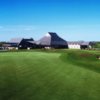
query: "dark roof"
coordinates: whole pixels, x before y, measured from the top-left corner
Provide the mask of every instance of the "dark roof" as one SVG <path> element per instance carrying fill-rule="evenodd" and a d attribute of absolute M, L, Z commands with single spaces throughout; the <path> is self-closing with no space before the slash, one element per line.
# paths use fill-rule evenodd
<path fill-rule="evenodd" d="M 54 45 L 67 45 L 67 42 L 56 34 L 55 32 L 48 32 L 45 36 L 35 43 L 42 45 L 49 45 L 47 46 Z"/>
<path fill-rule="evenodd" d="M 12 45 L 10 44 L 5 43 L 4 45 L 3 43 L 3 47 L 10 47 Z"/>
<path fill-rule="evenodd" d="M 29 41 L 34 41 L 34 39 L 32 38 L 27 39 L 23 38 L 23 40 L 28 42 Z"/>
<path fill-rule="evenodd" d="M 36 42 L 34 41 L 26 41 L 33 44 L 36 44 Z"/>
<path fill-rule="evenodd" d="M 10 43 L 8 42 L 2 45 L 5 47 L 17 47 L 19 45 L 16 43 Z"/>

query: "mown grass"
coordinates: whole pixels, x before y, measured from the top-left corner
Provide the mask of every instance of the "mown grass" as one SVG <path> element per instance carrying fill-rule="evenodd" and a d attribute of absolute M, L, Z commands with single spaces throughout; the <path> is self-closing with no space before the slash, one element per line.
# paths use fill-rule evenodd
<path fill-rule="evenodd" d="M 99 100 L 100 98 L 99 93 L 100 95 L 100 73 L 96 71 L 94 71 L 89 68 L 84 68 L 83 65 L 76 64 L 75 62 L 70 62 L 74 59 L 70 58 L 68 58 L 69 51 L 65 51 L 64 49 L 65 54 L 61 53 L 64 51 L 55 52 L 57 51 L 52 52 L 48 51 L 44 52 L 43 51 L 35 52 L 37 51 L 31 52 L 10 52 L 0 53 L 0 100 Z M 72 57 L 74 56 L 72 55 L 71 55 Z M 66 58 L 65 56 L 66 54 Z"/>
<path fill-rule="evenodd" d="M 69 52 L 62 55 L 62 59 L 66 61 L 66 60 L 75 65 L 78 65 L 79 67 L 83 67 L 97 72 L 100 73 L 100 59 L 97 57 L 100 57 L 100 53 L 96 52 L 93 52 L 89 51 L 91 52 L 84 51 L 86 52 L 82 51 L 77 51 L 79 52 L 73 51 L 69 51 Z"/>

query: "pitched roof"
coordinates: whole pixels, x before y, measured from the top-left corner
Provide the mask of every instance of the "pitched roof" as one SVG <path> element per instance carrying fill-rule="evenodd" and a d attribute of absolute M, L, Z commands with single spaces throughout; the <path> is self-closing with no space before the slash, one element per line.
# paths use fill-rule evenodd
<path fill-rule="evenodd" d="M 32 44 L 36 44 L 36 42 L 34 41 L 26 41 Z"/>
<path fill-rule="evenodd" d="M 90 42 L 84 42 L 82 43 L 80 44 L 82 45 L 90 45 Z"/>
<path fill-rule="evenodd" d="M 42 45 L 50 45 L 51 41 L 51 37 L 50 34 L 47 33 L 47 34 L 38 41 L 35 43 Z"/>
<path fill-rule="evenodd" d="M 79 41 L 71 41 L 67 43 L 70 45 L 89 45 L 90 43 L 91 42 Z"/>
<path fill-rule="evenodd" d="M 17 44 L 21 43 L 22 39 L 23 40 L 27 42 L 30 41 L 30 42 L 34 41 L 33 38 L 26 39 L 24 38 L 13 38 L 8 42 L 11 43 L 17 43 Z"/>
<path fill-rule="evenodd" d="M 35 43 L 42 45 L 49 45 L 47 46 L 52 45 L 67 45 L 67 42 L 56 34 L 55 32 L 48 32 L 45 36 Z"/>
<path fill-rule="evenodd" d="M 23 38 L 13 38 L 8 42 L 13 43 L 20 43 L 21 42 Z"/>
<path fill-rule="evenodd" d="M 29 39 L 23 38 L 23 40 L 28 42 L 29 41 L 34 41 L 34 39 L 32 38 L 27 38 Z"/>
<path fill-rule="evenodd" d="M 83 41 L 68 41 L 68 44 L 71 45 L 81 45 L 82 42 L 83 44 Z"/>

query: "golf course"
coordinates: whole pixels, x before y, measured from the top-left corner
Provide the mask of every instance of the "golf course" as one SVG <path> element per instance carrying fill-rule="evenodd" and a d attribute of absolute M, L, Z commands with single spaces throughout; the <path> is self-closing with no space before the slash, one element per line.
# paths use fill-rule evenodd
<path fill-rule="evenodd" d="M 29 51 L 25 50 L 27 51 L 1 52 L 0 53 L 0 100 L 100 100 L 100 59 L 96 58 L 100 55 L 100 51 L 84 50 L 32 50 Z"/>

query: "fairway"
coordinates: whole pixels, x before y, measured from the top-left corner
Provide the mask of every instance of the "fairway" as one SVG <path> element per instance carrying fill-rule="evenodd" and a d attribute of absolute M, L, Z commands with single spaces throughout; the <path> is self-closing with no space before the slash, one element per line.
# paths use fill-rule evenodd
<path fill-rule="evenodd" d="M 96 59 L 91 56 L 88 56 L 92 59 L 88 59 L 86 54 L 86 60 L 84 57 L 80 59 L 80 57 L 76 56 L 75 57 L 75 53 L 72 56 L 72 52 L 67 51 L 63 53 L 64 52 L 52 52 L 34 51 L 28 52 L 29 51 L 23 52 L 1 52 L 0 55 L 0 100 L 100 100 L 100 67 L 99 69 L 100 64 L 100 60 Z M 86 51 L 81 51 L 82 54 Z M 79 52 L 77 50 L 73 52 Z M 94 54 L 96 54 L 93 52 L 89 52 Z"/>

